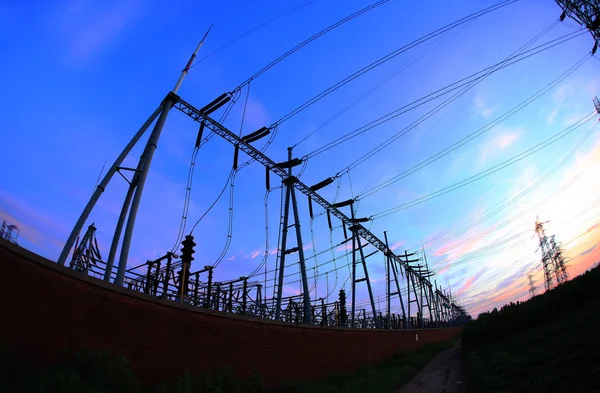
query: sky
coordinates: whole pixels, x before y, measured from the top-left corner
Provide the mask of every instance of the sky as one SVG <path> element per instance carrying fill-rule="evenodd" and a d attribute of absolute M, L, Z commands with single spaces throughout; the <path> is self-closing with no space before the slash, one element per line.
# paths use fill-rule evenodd
<path fill-rule="evenodd" d="M 453 293 L 471 316 L 528 296 L 527 272 L 531 272 L 541 293 L 543 278 L 534 227 L 537 216 L 567 251 L 569 276 L 577 276 L 600 261 L 600 132 L 592 100 L 600 88 L 600 59 L 589 54 L 594 42 L 588 32 L 493 73 L 447 104 L 444 95 L 314 156 L 309 154 L 346 134 L 432 92 L 501 61 L 537 36 L 530 48 L 577 31 L 580 27 L 571 19 L 556 24 L 562 10 L 551 0 L 521 0 L 449 31 L 404 52 L 340 88 L 278 126 L 276 135 L 265 153 L 276 162 L 287 160 L 287 147 L 293 146 L 293 157 L 309 157 L 300 179 L 309 186 L 334 175 L 337 181 L 320 192 L 329 202 L 357 198 L 357 216 L 372 218 L 365 226 L 382 239 L 385 230 L 395 252 L 417 252 L 436 273 L 435 282 Z M 110 165 L 133 135 L 173 87 L 192 52 L 210 25 L 214 25 L 178 94 L 197 108 L 236 88 L 272 60 L 324 28 L 371 3 L 366 1 L 319 0 L 315 1 L 191 2 L 61 0 L 54 2 L 10 1 L 0 4 L 0 28 L 3 49 L 1 146 L 5 168 L 0 174 L 0 218 L 20 227 L 19 244 L 54 261 L 96 184 L 103 167 Z M 223 125 L 243 135 L 273 124 L 312 97 L 383 56 L 447 24 L 498 2 L 473 0 L 407 2 L 390 0 L 316 39 L 243 87 Z M 186 233 L 215 200 L 225 185 L 226 191 L 193 232 L 197 244 L 193 270 L 215 263 L 224 249 L 225 253 L 214 274 L 219 281 L 248 275 L 266 260 L 255 280 L 265 284 L 265 295 L 272 296 L 281 200 L 280 184 L 271 176 L 272 192 L 266 193 L 264 168 L 255 162 L 237 172 L 232 186 L 227 182 L 233 162 L 233 146 L 216 136 L 200 148 L 195 165 Z M 136 223 L 128 264 L 129 268 L 181 247 L 176 243 L 185 197 L 188 172 L 199 125 L 175 109 L 169 115 L 150 170 Z M 319 207 L 311 220 L 305 196 L 297 196 L 311 297 L 334 301 L 340 288 L 350 289 L 347 245 L 330 248 L 345 239 L 338 220 L 331 232 Z M 95 225 L 101 253 L 105 259 L 128 183 L 116 175 L 89 218 Z M 366 260 L 377 308 L 384 309 L 385 271 L 383 255 L 375 254 Z M 291 254 L 286 269 L 285 295 L 300 294 L 298 254 Z M 421 163 L 474 133 L 475 137 L 426 166 Z M 144 146 L 140 143 L 123 164 L 133 168 Z M 367 303 L 366 285 L 356 284 L 360 309 Z M 384 147 L 355 167 L 355 161 L 382 143 Z M 369 190 L 404 173 L 401 178 L 375 193 Z M 246 34 L 258 26 L 304 4 L 304 6 Z M 408 126 L 428 113 L 433 114 L 415 127 Z M 399 310 L 398 299 L 392 300 L 392 311 Z M 574 71 L 556 80 L 578 63 Z M 539 90 L 544 93 L 526 102 Z"/>

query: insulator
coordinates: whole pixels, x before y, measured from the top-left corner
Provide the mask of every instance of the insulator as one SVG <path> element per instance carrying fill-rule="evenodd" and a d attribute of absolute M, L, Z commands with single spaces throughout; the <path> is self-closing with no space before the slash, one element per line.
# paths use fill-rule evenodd
<path fill-rule="evenodd" d="M 270 130 L 269 128 L 265 126 L 254 132 L 242 137 L 242 140 L 248 143 L 254 142 L 270 134 Z"/>
<path fill-rule="evenodd" d="M 203 134 L 204 129 L 205 125 L 205 121 L 202 121 L 199 128 L 198 135 L 196 141 L 195 146 L 197 149 L 200 145 Z"/>
<path fill-rule="evenodd" d="M 566 18 L 566 11 L 563 11 L 563 12 L 560 17 L 560 20 L 561 22 L 565 20 L 564 19 Z"/>
<path fill-rule="evenodd" d="M 591 53 L 593 56 L 596 52 L 598 48 L 598 42 L 596 42 L 591 52 Z"/>
<path fill-rule="evenodd" d="M 238 166 L 239 146 L 237 144 L 235 147 L 234 154 L 233 169 L 236 170 L 237 170 Z"/>
<path fill-rule="evenodd" d="M 351 220 L 356 223 L 367 222 L 369 221 L 369 218 L 367 217 L 363 217 L 365 218 L 355 218 Z"/>
<path fill-rule="evenodd" d="M 313 213 L 312 200 L 309 195 L 308 197 L 308 201 L 309 213 L 311 220 L 313 217 Z"/>
<path fill-rule="evenodd" d="M 334 179 L 333 177 L 330 177 L 308 188 L 312 191 L 316 191 L 332 183 L 333 183 Z"/>
<path fill-rule="evenodd" d="M 283 169 L 285 169 L 293 167 L 301 164 L 302 162 L 302 160 L 297 158 L 293 158 L 295 159 L 275 164 L 279 167 Z"/>
<path fill-rule="evenodd" d="M 182 251 L 181 256 L 182 261 L 189 263 L 194 260 L 193 256 L 191 255 L 195 253 L 195 252 L 194 248 L 196 244 L 194 241 L 194 237 L 191 235 L 187 235 L 182 243 L 183 247 L 181 250 Z"/>
<path fill-rule="evenodd" d="M 333 229 L 332 226 L 331 215 L 329 211 L 330 210 L 325 211 L 327 212 L 327 217 L 329 229 L 331 230 Z"/>
<path fill-rule="evenodd" d="M 217 110 L 223 106 L 231 100 L 231 96 L 227 96 L 224 100 L 220 102 L 216 105 L 205 112 L 204 111 L 204 115 L 208 116 L 209 115 Z"/>
<path fill-rule="evenodd" d="M 204 107 L 200 109 L 200 112 L 203 113 L 209 110 L 210 109 L 219 102 L 223 100 L 230 93 L 223 93 L 223 94 L 212 101 Z"/>
<path fill-rule="evenodd" d="M 344 236 L 347 240 L 348 238 L 348 237 L 345 223 L 342 223 L 343 233 L 344 231 Z"/>
<path fill-rule="evenodd" d="M 269 167 L 265 167 L 266 171 L 266 189 L 269 190 L 270 188 L 270 171 Z"/>
<path fill-rule="evenodd" d="M 348 206 L 353 204 L 354 202 L 354 200 L 352 199 L 348 199 L 348 200 L 340 202 L 333 204 L 333 207 L 337 208 L 342 207 Z"/>

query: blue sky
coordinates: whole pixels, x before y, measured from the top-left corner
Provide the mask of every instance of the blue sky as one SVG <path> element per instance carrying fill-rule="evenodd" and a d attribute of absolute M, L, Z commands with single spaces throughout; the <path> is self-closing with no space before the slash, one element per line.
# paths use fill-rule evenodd
<path fill-rule="evenodd" d="M 1 133 L 5 170 L 0 175 L 0 216 L 21 227 L 21 245 L 54 260 L 94 186 L 104 162 L 111 162 L 175 83 L 190 54 L 208 27 L 215 24 L 197 59 L 202 59 L 239 35 L 272 18 L 304 3 L 266 1 L 221 3 L 134 1 L 62 1 L 53 2 L 15 1 L 2 3 L 0 17 L 4 51 L 0 103 L 4 109 Z M 438 272 L 437 283 L 450 286 L 470 312 L 476 313 L 525 296 L 527 272 L 539 262 L 533 230 L 536 215 L 549 222 L 548 231 L 564 243 L 571 258 L 571 275 L 578 274 L 597 261 L 600 214 L 597 199 L 599 138 L 594 119 L 553 144 L 511 166 L 454 191 L 366 224 L 381 238 L 385 229 L 396 251 L 415 250 L 424 242 L 429 262 Z M 562 10 L 551 0 L 518 1 L 444 34 L 399 56 L 359 78 L 282 124 L 268 153 L 276 162 L 287 159 L 287 147 L 295 144 L 371 88 L 388 79 L 380 88 L 293 149 L 298 158 L 409 102 L 505 58 L 558 19 Z M 495 3 L 490 1 L 441 1 L 407 2 L 392 0 L 316 40 L 251 83 L 242 133 L 246 134 L 272 123 L 337 81 L 399 47 L 465 15 Z M 475 86 L 457 101 L 340 178 L 338 201 L 356 196 L 431 156 L 497 118 L 558 77 L 591 50 L 594 41 L 586 34 L 497 72 Z M 474 175 L 531 148 L 593 112 L 592 99 L 600 87 L 598 58 L 592 57 L 556 87 L 519 112 L 443 158 L 359 202 L 358 216 L 370 216 L 429 194 Z M 178 94 L 197 107 L 234 88 L 273 59 L 316 32 L 370 3 L 320 0 L 259 29 L 194 65 Z M 147 182 L 130 253 L 130 266 L 161 256 L 174 246 L 181 216 L 187 173 L 198 126 L 176 110 L 169 115 Z M 218 280 L 243 276 L 256 268 L 265 253 L 265 203 L 264 168 L 255 163 L 240 171 L 235 178 L 233 236 L 225 259 L 215 272 Z M 344 170 L 349 164 L 441 103 L 440 99 L 401 116 L 309 160 L 301 180 L 310 185 Z M 189 215 L 192 225 L 217 196 L 228 176 L 233 160 L 233 147 L 216 137 L 199 150 Z M 229 192 L 196 228 L 196 266 L 212 265 L 226 243 Z M 103 256 L 107 252 L 127 184 L 116 176 L 92 215 Z M 298 202 L 307 257 L 330 247 L 330 236 L 325 215 L 316 216 L 311 225 L 304 196 Z M 331 292 L 331 301 L 349 274 L 343 251 L 335 250 L 337 272 L 319 277 L 316 296 Z M 274 267 L 280 194 L 275 189 L 268 200 L 269 238 L 267 270 Z M 375 294 L 384 294 L 383 256 L 377 255 L 367 261 Z M 534 46 L 575 31 L 578 26 L 568 18 L 539 39 Z M 239 133 L 246 89 L 224 124 Z M 316 258 L 320 274 L 334 269 L 330 250 Z M 133 167 L 142 149 L 137 147 L 125 163 Z M 330 201 L 336 194 L 336 183 L 321 192 Z M 299 282 L 285 286 L 288 295 L 300 291 Z M 344 237 L 339 227 L 331 234 L 335 245 Z M 308 262 L 310 276 L 317 272 L 314 256 Z M 298 272 L 297 260 L 290 260 L 289 273 Z M 506 202 L 506 206 L 488 218 L 488 213 Z M 513 201 L 514 197 L 535 183 L 535 187 Z M 367 294 L 362 287 L 356 295 L 363 300 Z M 565 157 L 566 161 L 556 170 L 551 170 Z M 541 285 L 541 270 L 534 274 Z"/>

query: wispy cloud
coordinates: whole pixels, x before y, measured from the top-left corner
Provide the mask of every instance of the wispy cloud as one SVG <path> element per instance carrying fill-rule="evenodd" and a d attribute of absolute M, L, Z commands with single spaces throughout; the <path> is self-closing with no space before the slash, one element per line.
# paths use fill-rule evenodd
<path fill-rule="evenodd" d="M 128 0 L 97 2 L 76 0 L 69 2 L 60 15 L 54 19 L 55 26 L 64 40 L 67 59 L 69 65 L 76 68 L 86 67 L 95 60 L 108 49 L 116 44 L 122 37 L 127 27 L 132 24 L 139 15 L 141 10 L 141 0 Z"/>
<path fill-rule="evenodd" d="M 520 128 L 502 128 L 490 139 L 485 140 L 480 147 L 480 163 L 484 163 L 495 156 L 500 154 L 516 142 L 524 132 L 524 130 Z"/>
<path fill-rule="evenodd" d="M 555 108 L 555 109 L 551 111 L 547 118 L 547 124 L 550 126 L 554 125 L 555 119 L 559 111 L 559 108 Z"/>
<path fill-rule="evenodd" d="M 486 270 L 482 270 L 477 273 L 467 278 L 464 283 L 459 289 L 456 294 L 458 295 L 462 295 L 463 294 L 470 289 L 475 282 L 485 271 Z"/>
<path fill-rule="evenodd" d="M 471 108 L 475 115 L 482 117 L 487 120 L 495 111 L 497 109 L 488 105 L 485 101 L 481 95 L 477 94 L 474 98 Z"/>

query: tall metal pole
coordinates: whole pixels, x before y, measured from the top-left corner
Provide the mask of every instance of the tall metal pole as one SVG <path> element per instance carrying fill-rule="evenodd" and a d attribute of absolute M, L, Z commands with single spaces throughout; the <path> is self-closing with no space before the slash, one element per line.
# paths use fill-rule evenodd
<path fill-rule="evenodd" d="M 163 104 L 161 104 L 136 133 L 109 169 L 104 177 L 89 200 L 77 221 L 67 240 L 57 261 L 60 265 L 64 265 L 73 246 L 77 238 L 96 203 L 115 173 L 129 153 L 158 115 L 163 110 Z"/>
<path fill-rule="evenodd" d="M 280 252 L 281 254 L 279 262 L 279 275 L 277 285 L 277 295 L 276 299 L 275 320 L 279 321 L 280 315 L 282 295 L 285 261 L 288 226 L 289 217 L 288 210 L 289 212 L 290 196 L 290 188 L 286 187 L 285 193 L 286 193 L 285 199 L 284 216 L 282 232 L 281 243 L 281 247 Z"/>
<path fill-rule="evenodd" d="M 386 292 L 386 316 L 387 326 L 389 330 L 391 328 L 390 319 L 391 310 L 390 287 L 391 278 L 390 269 L 391 268 L 389 254 L 385 254 L 386 262 Z M 384 236 L 387 248 L 389 249 L 389 245 L 387 235 L 387 231 L 384 231 Z"/>
<path fill-rule="evenodd" d="M 110 281 L 110 279 L 119 243 L 121 236 L 122 229 L 132 200 L 135 189 L 133 182 L 129 186 L 118 220 L 113 237 L 107 261 L 104 278 L 105 281 Z M 140 165 L 142 162 L 140 159 Z M 135 179 L 135 173 L 134 176 Z"/>
<path fill-rule="evenodd" d="M 169 112 L 174 103 L 173 98 L 168 95 L 164 102 L 163 110 L 151 134 L 146 146 L 143 156 L 144 163 L 141 172 L 137 172 L 133 182 L 136 182 L 136 189 L 133 198 L 126 227 L 121 250 L 117 275 L 115 282 L 118 285 L 123 285 L 130 245 L 138 209 L 146 179 L 155 150 L 161 133 Z"/>
<path fill-rule="evenodd" d="M 194 60 L 204 41 L 212 27 L 212 25 L 211 25 L 198 45 L 196 49 L 191 56 L 185 68 L 183 69 L 181 74 L 173 90 L 173 93 L 177 94 L 178 91 L 184 79 L 192 65 L 193 61 Z"/>
<path fill-rule="evenodd" d="M 352 294 L 351 317 L 351 328 L 355 328 L 355 308 L 356 292 L 355 287 L 356 289 L 356 232 L 352 230 Z"/>
<path fill-rule="evenodd" d="M 310 300 L 310 296 L 307 279 L 305 261 L 304 257 L 303 246 L 299 216 L 294 186 L 291 183 L 289 186 L 291 194 L 293 212 L 294 216 L 299 257 L 303 289 L 304 311 L 304 323 L 312 323 L 312 316 Z M 288 147 L 288 159 L 292 161 L 292 148 Z M 292 169 L 290 166 L 289 171 L 291 177 L 292 175 Z"/>
<path fill-rule="evenodd" d="M 396 269 L 395 263 L 396 262 L 390 258 L 390 265 L 394 278 L 395 281 L 401 307 L 403 320 L 403 328 L 407 329 L 407 320 L 406 315 L 405 308 L 400 287 L 400 283 L 398 277 L 398 273 Z"/>
<path fill-rule="evenodd" d="M 379 321 L 377 318 L 376 310 L 372 290 L 371 285 L 365 260 L 364 253 L 361 243 L 360 238 L 358 234 L 356 234 L 356 238 L 362 263 L 366 281 L 372 309 L 373 316 L 375 320 L 375 327 L 379 329 Z M 353 209 L 352 206 L 351 204 L 351 209 Z"/>

